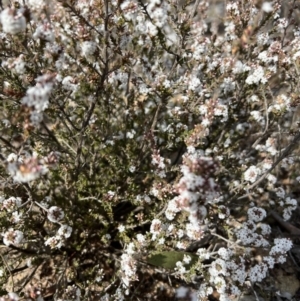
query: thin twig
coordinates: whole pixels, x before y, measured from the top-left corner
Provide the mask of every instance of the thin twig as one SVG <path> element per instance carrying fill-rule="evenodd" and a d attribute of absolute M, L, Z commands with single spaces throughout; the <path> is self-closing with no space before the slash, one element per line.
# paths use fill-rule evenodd
<path fill-rule="evenodd" d="M 265 129 L 263 133 L 263 135 L 267 132 L 269 125 L 268 107 L 267 99 L 263 88 L 262 91 L 262 92 L 264 100 L 265 112 L 266 118 L 266 122 Z"/>
<path fill-rule="evenodd" d="M 235 245 L 236 247 L 244 250 L 245 248 L 241 246 L 240 246 L 236 243 L 225 238 L 220 235 L 219 235 L 215 233 L 211 232 L 210 234 L 219 238 L 223 240 L 232 245 Z"/>

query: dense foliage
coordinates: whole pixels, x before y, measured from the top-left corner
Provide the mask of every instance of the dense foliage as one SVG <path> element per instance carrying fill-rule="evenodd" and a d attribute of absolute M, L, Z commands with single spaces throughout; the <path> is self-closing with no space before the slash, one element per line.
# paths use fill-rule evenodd
<path fill-rule="evenodd" d="M 1 172 L 0 225 L 3 241 L 0 252 L 2 262 L 1 279 L 3 300 L 174 300 L 174 296 L 180 300 L 232 300 L 250 289 L 268 299 L 271 293 L 262 289 L 274 267 L 285 262 L 293 242 L 271 229 L 270 216 L 293 234 L 299 234 L 300 230 L 287 222 L 297 207 L 299 171 L 297 153 L 300 136 L 297 120 L 297 106 L 299 102 L 300 32 L 297 1 L 234 1 L 120 0 L 19 0 L 3 1 L 0 17 L 1 89 L 0 116 Z"/>

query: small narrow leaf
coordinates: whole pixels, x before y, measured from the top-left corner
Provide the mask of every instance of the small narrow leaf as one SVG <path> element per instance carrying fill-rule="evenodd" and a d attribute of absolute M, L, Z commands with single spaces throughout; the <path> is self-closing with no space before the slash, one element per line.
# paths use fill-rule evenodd
<path fill-rule="evenodd" d="M 168 269 L 173 269 L 176 267 L 176 263 L 183 260 L 184 255 L 189 255 L 192 259 L 190 263 L 185 265 L 188 268 L 192 265 L 198 260 L 198 256 L 195 255 L 190 253 L 185 252 L 173 251 L 163 251 L 165 252 L 160 252 L 155 254 L 148 257 L 146 261 L 150 264 L 156 266 Z"/>

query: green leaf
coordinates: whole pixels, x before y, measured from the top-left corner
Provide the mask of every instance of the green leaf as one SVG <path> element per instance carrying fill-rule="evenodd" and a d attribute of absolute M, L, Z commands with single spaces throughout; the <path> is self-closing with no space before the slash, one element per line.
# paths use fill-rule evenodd
<path fill-rule="evenodd" d="M 146 261 L 150 264 L 155 266 L 162 267 L 168 269 L 173 269 L 176 267 L 176 263 L 183 260 L 184 255 L 188 255 L 192 258 L 191 262 L 189 264 L 185 265 L 189 269 L 193 264 L 197 262 L 198 258 L 199 257 L 195 255 L 187 252 L 169 251 L 163 251 L 165 252 L 160 252 L 149 256 Z"/>

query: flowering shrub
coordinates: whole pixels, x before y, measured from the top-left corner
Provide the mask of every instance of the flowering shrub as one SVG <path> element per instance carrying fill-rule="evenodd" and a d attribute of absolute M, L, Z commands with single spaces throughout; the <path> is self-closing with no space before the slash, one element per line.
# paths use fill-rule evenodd
<path fill-rule="evenodd" d="M 190 300 L 231 300 L 242 295 L 250 288 L 257 294 L 265 294 L 262 284 L 271 277 L 270 270 L 286 261 L 293 244 L 291 239 L 279 236 L 272 228 L 270 216 L 291 234 L 299 234 L 300 230 L 289 221 L 297 208 L 298 161 L 296 157 L 300 135 L 297 120 L 297 106 L 299 102 L 300 34 L 298 5 L 296 1 L 221 1 L 102 0 L 48 1 L 19 0 L 9 4 L 3 3 L 0 19 L 2 26 L 0 37 L 1 61 L 1 169 L 0 226 L 3 239 L 1 281 L 4 286 L 0 300 L 126 300 L 172 300 L 176 298 Z M 27 272 L 22 279 L 19 271 Z"/>

